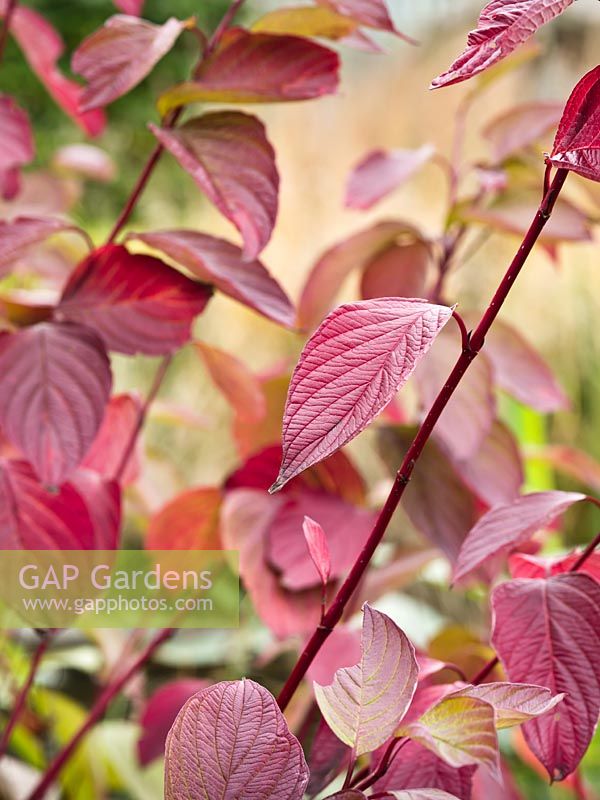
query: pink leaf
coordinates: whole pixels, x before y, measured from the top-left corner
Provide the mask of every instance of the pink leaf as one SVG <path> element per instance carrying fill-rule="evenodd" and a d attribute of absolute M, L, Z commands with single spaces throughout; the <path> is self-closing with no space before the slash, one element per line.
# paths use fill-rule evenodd
<path fill-rule="evenodd" d="M 377 297 L 424 297 L 428 269 L 433 257 L 429 243 L 419 240 L 407 244 L 393 244 L 372 259 L 366 266 L 362 273 L 360 291 L 361 299 L 369 299 Z"/>
<path fill-rule="evenodd" d="M 322 584 L 327 585 L 331 572 L 331 562 L 329 550 L 327 542 L 327 538 L 323 529 L 317 522 L 308 516 L 304 516 L 303 531 L 309 553 Z"/>
<path fill-rule="evenodd" d="M 501 584 L 493 591 L 492 604 L 494 616 L 492 643 L 502 662 L 511 681 L 531 681 L 549 688 L 553 694 L 564 692 L 566 696 L 560 706 L 560 713 L 545 716 L 527 723 L 523 727 L 524 736 L 535 755 L 542 761 L 552 780 L 562 780 L 576 769 L 587 748 L 598 721 L 600 709 L 600 675 L 595 667 L 600 658 L 600 632 L 598 628 L 600 609 L 600 585 L 587 575 L 570 573 L 541 580 L 520 579 Z"/>
<path fill-rule="evenodd" d="M 18 192 L 20 180 L 20 167 L 32 161 L 35 153 L 34 142 L 28 116 L 8 95 L 0 95 L 0 192 L 4 199 L 12 199 Z"/>
<path fill-rule="evenodd" d="M 145 0 L 113 0 L 115 6 L 126 15 L 139 16 L 143 8 Z"/>
<path fill-rule="evenodd" d="M 582 554 L 576 551 L 565 556 L 553 557 L 534 556 L 526 553 L 516 553 L 510 556 L 509 561 L 510 574 L 514 578 L 542 578 L 570 572 Z M 600 583 L 600 553 L 595 552 L 590 554 L 584 563 L 576 571 L 586 573 Z"/>
<path fill-rule="evenodd" d="M 173 46 L 185 26 L 183 22 L 172 17 L 162 25 L 156 25 L 134 16 L 116 15 L 107 20 L 102 28 L 92 34 L 81 43 L 72 58 L 72 70 L 86 78 L 88 83 L 81 96 L 80 107 L 85 111 L 107 105 L 128 92 L 147 76 L 155 65 Z"/>
<path fill-rule="evenodd" d="M 357 790 L 351 789 L 340 791 L 326 797 L 325 800 L 367 800 L 367 796 L 362 792 Z"/>
<path fill-rule="evenodd" d="M 493 0 L 485 6 L 480 15 L 477 28 L 469 33 L 467 47 L 451 67 L 432 82 L 431 88 L 438 88 L 466 80 L 482 72 L 507 56 L 531 37 L 541 26 L 562 13 L 572 4 L 574 0 Z"/>
<path fill-rule="evenodd" d="M 374 785 L 374 791 L 386 791 L 416 788 L 423 786 L 442 789 L 463 800 L 471 800 L 471 782 L 475 767 L 471 766 L 455 769 L 447 764 L 430 751 L 426 749 L 416 742 L 409 741 L 402 749 L 402 756 L 393 760 L 385 776 Z"/>
<path fill-rule="evenodd" d="M 522 336 L 515 328 L 501 321 L 497 321 L 487 337 L 485 344 L 485 354 L 491 363 L 496 384 L 523 403 L 543 413 L 548 413 L 569 407 L 569 401 L 550 369 L 538 353 Z"/>
<path fill-rule="evenodd" d="M 271 694 L 254 681 L 245 680 L 220 683 L 203 690 L 188 701 L 179 714 L 167 738 L 166 749 L 165 800 L 200 800 L 207 797 L 272 798 L 279 800 L 301 800 L 309 777 L 308 771 L 300 743 L 289 731 L 285 720 Z"/>
<path fill-rule="evenodd" d="M 70 277 L 55 313 L 56 319 L 82 323 L 93 329 L 102 339 L 108 349 L 126 353 L 164 354 L 176 350 L 190 338 L 192 321 L 205 307 L 210 297 L 210 290 L 205 286 L 193 281 L 158 259 L 145 255 L 131 254 L 122 245 L 107 245 L 95 251 L 82 261 Z"/>
<path fill-rule="evenodd" d="M 395 791 L 382 797 L 381 800 L 457 800 L 456 796 L 439 789 L 424 788 L 418 789 Z"/>
<path fill-rule="evenodd" d="M 387 404 L 398 390 L 409 378 L 419 360 L 426 354 L 438 333 L 451 316 L 451 309 L 414 299 L 381 298 L 341 306 L 327 317 L 305 346 L 290 383 L 283 425 L 283 458 L 280 473 L 272 491 L 280 489 L 285 483 L 308 467 L 326 458 L 361 432 Z"/>
<path fill-rule="evenodd" d="M 390 16 L 385 0 L 317 0 L 318 3 L 329 6 L 339 13 L 355 20 L 361 24 L 371 28 L 386 31 L 390 33 L 394 33 L 402 38 L 414 43 L 413 40 L 398 31 L 395 26 Z"/>
<path fill-rule="evenodd" d="M 600 146 L 599 142 L 600 120 L 600 66 L 597 66 L 585 75 L 579 82 L 573 91 L 566 105 L 556 136 L 550 160 L 555 166 L 573 171 L 590 180 L 600 181 Z"/>
<path fill-rule="evenodd" d="M 367 268 L 368 264 L 395 244 L 411 244 L 422 239 L 417 230 L 412 226 L 402 222 L 392 221 L 384 221 L 368 228 L 346 239 L 330 248 L 324 253 L 311 270 L 301 295 L 298 312 L 299 325 L 304 328 L 314 329 L 330 309 L 344 279 L 355 269 Z"/>
<path fill-rule="evenodd" d="M 311 797 L 322 791 L 342 770 L 347 768 L 351 753 L 351 749 L 338 739 L 325 722 L 321 719 L 315 734 L 308 759 L 310 774 L 310 778 L 307 788 L 307 792 Z"/>
<path fill-rule="evenodd" d="M 105 117 L 102 110 L 81 113 L 79 106 L 83 87 L 62 75 L 57 64 L 64 51 L 64 45 L 59 33 L 36 11 L 19 4 L 12 15 L 10 30 L 24 54 L 32 69 L 57 103 L 88 135 L 95 136 L 103 131 L 105 124 Z M 6 0 L 0 0 L 0 16 L 4 11 Z"/>
<path fill-rule="evenodd" d="M 279 177 L 275 162 L 275 153 L 267 138 L 264 126 L 258 118 L 240 112 L 224 111 L 204 115 L 189 121 L 175 129 L 161 129 L 150 123 L 150 129 L 165 148 L 170 151 L 180 164 L 194 179 L 200 188 L 217 207 L 239 230 L 244 242 L 244 257 L 249 260 L 255 259 L 268 242 L 274 227 L 278 206 Z"/>
<path fill-rule="evenodd" d="M 112 479 L 120 467 L 125 448 L 135 431 L 140 414 L 141 404 L 137 396 L 129 394 L 122 394 L 113 396 L 105 409 L 103 421 L 96 437 L 82 462 L 82 466 L 103 476 L 108 479 Z M 125 468 L 120 482 L 125 486 L 131 484 L 137 479 L 139 472 L 139 459 L 135 448 Z"/>
<path fill-rule="evenodd" d="M 251 372 L 243 362 L 234 356 L 224 351 L 201 342 L 195 342 L 195 349 L 203 361 L 211 378 L 235 411 L 239 419 L 245 422 L 252 423 L 263 419 L 266 415 L 266 402 L 262 389 L 259 378 Z"/>
<path fill-rule="evenodd" d="M 287 498 L 268 529 L 268 561 L 280 575 L 282 587 L 296 591 L 319 585 L 319 576 L 315 571 L 312 556 L 307 549 L 307 544 L 302 532 L 304 520 L 311 512 L 327 532 L 327 548 L 330 554 L 330 577 L 334 579 L 343 576 L 358 555 L 374 524 L 376 516 L 373 512 L 350 505 L 338 497 L 321 492 L 303 490 Z"/>
<path fill-rule="evenodd" d="M 54 168 L 100 182 L 110 182 L 116 177 L 117 169 L 114 161 L 108 153 L 95 145 L 83 143 L 62 146 L 53 156 L 52 163 Z"/>
<path fill-rule="evenodd" d="M 355 167 L 350 176 L 346 190 L 345 207 L 354 209 L 365 210 L 370 208 L 383 198 L 402 185 L 418 171 L 433 156 L 434 148 L 427 144 L 415 150 L 395 150 L 391 151 L 375 150 L 370 153 Z"/>
<path fill-rule="evenodd" d="M 63 220 L 49 217 L 18 217 L 10 221 L 0 221 L 0 273 L 24 256 L 31 247 L 42 242 L 54 234 L 66 230 L 72 229 L 71 225 Z"/>
<path fill-rule="evenodd" d="M 262 263 L 258 260 L 245 262 L 240 249 L 224 240 L 187 230 L 166 230 L 132 235 L 137 239 L 158 250 L 187 268 L 201 280 L 213 284 L 216 288 L 266 317 L 282 325 L 292 327 L 294 319 L 294 311 L 290 301 L 279 285 L 271 276 Z"/>
<path fill-rule="evenodd" d="M 483 131 L 483 135 L 491 145 L 495 160 L 499 162 L 536 142 L 559 122 L 562 112 L 562 105 L 558 103 L 544 102 L 535 102 L 518 105 L 495 117 L 487 124 Z"/>
<path fill-rule="evenodd" d="M 460 583 L 475 570 L 484 565 L 493 568 L 493 564 L 488 564 L 489 560 L 497 561 L 499 557 L 527 541 L 539 530 L 545 527 L 575 503 L 586 499 L 585 494 L 557 491 L 549 491 L 524 495 L 511 503 L 494 507 L 480 519 L 465 539 L 456 564 L 453 579 L 455 583 Z"/>
<path fill-rule="evenodd" d="M 494 422 L 496 405 L 492 382 L 492 371 L 485 354 L 481 354 L 471 365 L 444 410 L 435 428 L 434 435 L 457 460 L 470 459 L 481 447 Z M 425 360 L 421 363 L 414 374 L 423 416 L 428 412 L 451 371 L 461 351 L 460 337 L 457 330 L 445 330 Z"/>
<path fill-rule="evenodd" d="M 389 617 L 365 604 L 363 608 L 362 655 L 360 662 L 355 666 L 338 670 L 331 685 L 324 686 L 314 683 L 316 699 L 325 720 L 340 740 L 352 748 L 356 757 L 372 751 L 385 742 L 395 731 L 411 703 L 417 684 L 418 670 L 413 647 L 405 635 Z"/>
<path fill-rule="evenodd" d="M 117 546 L 120 524 L 120 493 L 117 485 L 83 470 L 74 474 L 71 481 L 63 484 L 58 491 L 49 491 L 39 483 L 30 465 L 23 461 L 0 459 L 0 548 L 4 550 L 72 550 L 113 549 Z"/>
<path fill-rule="evenodd" d="M 140 718 L 141 734 L 138 744 L 138 754 L 140 765 L 145 766 L 155 759 L 164 755 L 165 744 L 168 733 L 182 707 L 191 697 L 207 687 L 208 683 L 204 680 L 183 678 L 169 682 L 160 687 L 147 701 Z"/>
<path fill-rule="evenodd" d="M 69 323 L 41 323 L 13 334 L 4 334 L 0 341 L 0 373 L 2 377 L 0 400 L 0 424 L 7 438 L 24 453 L 31 462 L 43 482 L 52 485 L 60 485 L 86 455 L 100 427 L 110 392 L 111 376 L 109 361 L 100 341 L 94 332 L 82 326 Z"/>
<path fill-rule="evenodd" d="M 344 667 L 350 667 L 358 662 L 361 657 L 361 641 L 360 632 L 338 624 L 328 637 L 307 671 L 307 678 L 322 685 L 333 683 L 336 671 Z"/>
<path fill-rule="evenodd" d="M 339 57 L 333 51 L 302 37 L 249 32 L 241 28 L 230 28 L 222 38 L 217 49 L 202 61 L 194 80 L 171 88 L 159 98 L 159 111 L 163 115 L 172 108 L 195 102 L 254 103 L 307 100 L 336 92 L 338 84 Z"/>

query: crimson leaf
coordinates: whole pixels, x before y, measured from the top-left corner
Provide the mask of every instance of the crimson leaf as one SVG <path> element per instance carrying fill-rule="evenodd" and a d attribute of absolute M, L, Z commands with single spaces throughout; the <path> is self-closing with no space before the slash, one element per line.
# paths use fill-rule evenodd
<path fill-rule="evenodd" d="M 18 191 L 19 185 L 19 168 L 23 165 L 28 163 L 34 158 L 34 142 L 28 116 L 24 110 L 17 106 L 13 99 L 7 95 L 0 95 L 0 192 L 4 199 L 12 199 Z"/>
<path fill-rule="evenodd" d="M 288 393 L 283 426 L 283 457 L 280 473 L 271 491 L 276 491 L 300 472 L 330 455 L 360 433 L 387 404 L 412 373 L 418 361 L 426 354 L 438 333 L 453 313 L 450 308 L 432 304 L 420 299 L 380 298 L 340 306 L 327 317 L 305 346 L 293 374 Z"/>

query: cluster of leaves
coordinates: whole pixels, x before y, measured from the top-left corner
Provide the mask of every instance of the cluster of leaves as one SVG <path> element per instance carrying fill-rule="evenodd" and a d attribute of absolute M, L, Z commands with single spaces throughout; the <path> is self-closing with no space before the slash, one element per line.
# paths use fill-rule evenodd
<path fill-rule="evenodd" d="M 106 153 L 91 145 L 61 148 L 53 160 L 54 173 L 23 171 L 35 153 L 28 115 L 11 96 L 0 96 L 0 187 L 6 219 L 0 223 L 0 270 L 19 282 L 37 281 L 35 289 L 1 289 L 0 380 L 0 546 L 5 549 L 111 549 L 120 546 L 122 492 L 140 473 L 135 444 L 147 410 L 134 395 L 111 395 L 110 353 L 169 357 L 192 340 L 193 323 L 218 290 L 284 328 L 312 331 L 291 378 L 286 366 L 257 377 L 237 357 L 198 341 L 192 342 L 208 373 L 234 409 L 233 431 L 242 463 L 222 485 L 188 489 L 150 518 L 145 543 L 151 549 L 231 548 L 239 551 L 241 578 L 257 614 L 284 649 L 290 639 L 325 631 L 315 657 L 303 666 L 315 689 L 306 699 L 308 722 L 295 737 L 270 691 L 252 680 L 212 683 L 185 678 L 163 685 L 144 705 L 138 755 L 143 766 L 166 752 L 166 799 L 301 797 L 329 791 L 331 799 L 394 798 L 401 800 L 467 800 L 496 790 L 506 772 L 496 730 L 522 724 L 525 740 L 552 780 L 563 780 L 577 769 L 593 736 L 600 710 L 600 680 L 593 666 L 600 657 L 600 560 L 591 550 L 550 558 L 539 555 L 545 532 L 573 504 L 597 501 L 583 493 L 552 491 L 523 494 L 523 465 L 518 443 L 498 412 L 498 389 L 542 413 L 563 410 L 569 402 L 547 365 L 517 329 L 501 321 L 490 332 L 482 355 L 468 331 L 480 318 L 475 309 L 459 316 L 446 299 L 446 278 L 481 241 L 476 226 L 523 235 L 539 204 L 537 142 L 559 123 L 547 169 L 600 181 L 600 67 L 585 75 L 566 105 L 530 103 L 501 114 L 482 131 L 493 152 L 489 163 L 461 165 L 430 147 L 368 152 L 348 177 L 346 207 L 367 211 L 431 162 L 442 166 L 449 182 L 447 215 L 441 233 L 433 238 L 404 220 L 383 220 L 326 250 L 309 274 L 296 309 L 260 259 L 276 223 L 280 185 L 275 152 L 260 118 L 229 105 L 311 100 L 337 91 L 339 56 L 314 38 L 377 52 L 370 29 L 400 36 L 382 0 L 329 0 L 273 11 L 246 28 L 233 26 L 230 14 L 209 40 L 191 18 L 155 24 L 139 18 L 142 3 L 129 2 L 77 48 L 71 63 L 85 87 L 60 73 L 61 38 L 36 11 L 4 1 L 0 9 L 25 56 L 58 104 L 91 136 L 103 130 L 106 107 L 138 84 L 186 30 L 198 36 L 202 49 L 191 79 L 166 89 L 157 100 L 161 123 L 149 126 L 158 143 L 148 167 L 107 242 L 97 247 L 68 217 L 74 181 L 110 179 L 114 166 Z M 401 587 L 440 552 L 451 563 L 454 584 L 493 583 L 507 565 L 512 577 L 491 589 L 491 642 L 508 680 L 497 680 L 481 641 L 456 650 L 456 659 L 417 652 L 395 621 L 368 604 Z M 239 234 L 241 246 L 196 230 L 132 231 L 115 243 L 155 163 L 167 151 Z M 507 66 L 495 66 L 573 0 L 493 0 L 483 11 L 465 51 L 433 87 L 465 80 L 486 70 L 461 111 Z M 382 511 L 369 495 L 363 477 L 343 447 L 379 416 L 376 442 L 392 477 L 407 451 L 416 453 Z M 580 204 L 556 196 L 541 242 L 555 259 L 559 242 L 590 239 L 592 222 Z M 412 527 L 428 541 L 408 547 L 397 543 L 361 578 L 410 477 L 403 509 Z M 461 353 L 466 362 L 434 427 L 413 439 Z M 52 244 L 69 236 L 91 250 L 74 264 L 58 258 Z M 331 309 L 343 281 L 352 272 L 360 273 L 360 299 Z M 582 453 L 546 455 L 581 479 Z M 413 410 L 396 395 L 413 373 L 418 407 Z M 186 106 L 197 102 L 228 107 L 189 117 Z M 363 606 L 362 636 L 352 627 L 351 616 Z M 476 170 L 476 191 L 464 177 Z M 49 788 L 43 779 L 32 800 Z"/>

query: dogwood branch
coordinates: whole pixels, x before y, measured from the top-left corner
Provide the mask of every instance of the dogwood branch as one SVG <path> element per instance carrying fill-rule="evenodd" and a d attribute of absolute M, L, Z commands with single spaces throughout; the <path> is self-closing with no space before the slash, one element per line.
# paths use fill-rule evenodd
<path fill-rule="evenodd" d="M 278 697 L 278 703 L 281 709 L 285 709 L 322 645 L 341 618 L 348 603 L 358 586 L 384 534 L 410 480 L 414 467 L 438 420 L 470 365 L 484 345 L 485 337 L 495 320 L 515 281 L 549 219 L 568 174 L 567 170 L 559 169 L 548 189 L 514 259 L 508 268 L 489 305 L 476 328 L 469 336 L 468 346 L 464 346 L 449 376 L 420 427 L 406 454 L 387 499 L 368 539 L 322 621 L 306 644 L 293 670 Z"/>

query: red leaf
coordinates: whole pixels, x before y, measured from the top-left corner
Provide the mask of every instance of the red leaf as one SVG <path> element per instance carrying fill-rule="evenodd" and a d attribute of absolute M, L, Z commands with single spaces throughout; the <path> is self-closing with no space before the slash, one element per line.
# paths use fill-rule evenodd
<path fill-rule="evenodd" d="M 70 550 L 113 549 L 117 546 L 120 523 L 120 493 L 117 485 L 85 471 L 76 472 L 71 481 L 63 484 L 57 492 L 50 492 L 40 484 L 29 464 L 23 461 L 0 459 L 0 549 L 7 550 Z"/>
<path fill-rule="evenodd" d="M 145 544 L 146 548 L 152 550 L 215 550 L 221 548 L 218 524 L 222 498 L 220 490 L 208 487 L 202 487 L 185 491 L 180 494 L 158 511 L 149 521 Z"/>
<path fill-rule="evenodd" d="M 326 536 L 324 531 L 320 524 L 308 516 L 304 516 L 303 531 L 306 543 L 311 559 L 320 578 L 321 582 L 324 586 L 328 583 L 331 573 L 331 560 Z"/>
<path fill-rule="evenodd" d="M 573 91 L 566 105 L 556 136 L 550 160 L 555 166 L 573 171 L 591 180 L 600 181 L 600 66 L 597 66 L 585 75 L 579 82 Z"/>
<path fill-rule="evenodd" d="M 485 344 L 485 354 L 491 363 L 494 374 L 494 382 L 500 387 L 523 403 L 543 413 L 548 413 L 569 407 L 569 401 L 550 369 L 538 353 L 522 336 L 515 328 L 501 321 L 497 321 L 487 337 Z"/>
<path fill-rule="evenodd" d="M 273 279 L 260 261 L 245 262 L 240 249 L 224 240 L 189 230 L 166 230 L 142 234 L 134 234 L 133 237 L 162 252 L 194 273 L 200 280 L 208 282 L 224 293 L 256 311 L 269 319 L 288 327 L 293 325 L 294 311 L 290 301 L 277 282 Z"/>
<path fill-rule="evenodd" d="M 239 550 L 240 574 L 257 613 L 276 637 L 284 639 L 292 635 L 311 633 L 320 620 L 321 602 L 321 587 L 296 593 L 288 591 L 281 587 L 273 570 L 269 568 L 266 558 L 266 542 L 267 532 L 282 502 L 282 498 L 269 497 L 263 491 L 250 489 L 238 489 L 228 493 L 224 501 L 221 516 L 221 526 L 224 548 Z"/>
<path fill-rule="evenodd" d="M 88 135 L 95 136 L 103 131 L 105 124 L 105 116 L 101 110 L 81 113 L 79 106 L 83 87 L 63 75 L 57 65 L 64 51 L 64 44 L 58 32 L 36 11 L 18 4 L 12 16 L 10 30 L 19 45 L 32 69 L 57 103 Z M 0 0 L 0 16 L 5 12 L 6 0 Z"/>
<path fill-rule="evenodd" d="M 420 240 L 411 243 L 398 245 L 393 244 L 372 259 L 363 271 L 361 279 L 360 293 L 363 300 L 378 297 L 424 297 L 428 268 L 432 259 L 431 248 L 427 242 Z"/>
<path fill-rule="evenodd" d="M 411 244 L 422 239 L 413 226 L 397 221 L 384 221 L 368 228 L 340 242 L 327 250 L 313 267 L 304 286 L 299 303 L 298 315 L 299 325 L 304 328 L 314 329 L 330 309 L 342 283 L 352 270 L 363 268 L 395 244 Z"/>
<path fill-rule="evenodd" d="M 251 372 L 243 362 L 234 356 L 224 351 L 201 342 L 196 342 L 195 347 L 206 367 L 212 380 L 223 394 L 241 421 L 251 423 L 264 419 L 266 412 L 266 402 L 262 389 L 259 378 Z"/>
<path fill-rule="evenodd" d="M 473 766 L 463 767 L 456 769 L 448 765 L 433 753 L 415 742 L 409 741 L 402 749 L 402 757 L 393 759 L 385 776 L 374 784 L 374 791 L 391 791 L 404 789 L 417 788 L 424 786 L 442 789 L 454 795 L 461 800 L 470 800 L 472 776 L 475 770 Z"/>
<path fill-rule="evenodd" d="M 91 180 L 102 182 L 109 182 L 115 178 L 117 170 L 115 163 L 109 154 L 97 146 L 84 143 L 62 146 L 54 155 L 52 161 L 52 166 L 56 169 L 75 174 Z"/>
<path fill-rule="evenodd" d="M 195 80 L 172 87 L 159 98 L 159 111 L 163 115 L 172 108 L 194 102 L 254 103 L 307 100 L 336 92 L 338 84 L 339 57 L 333 51 L 302 37 L 249 32 L 241 28 L 230 28 L 222 38 L 216 51 L 203 60 L 195 76 Z"/>
<path fill-rule="evenodd" d="M 600 661 L 600 632 L 597 625 L 600 612 L 600 585 L 587 575 L 571 574 L 552 577 L 545 580 L 517 580 L 503 583 L 494 590 L 492 597 L 494 617 L 492 643 L 502 662 L 511 681 L 533 682 L 549 688 L 553 694 L 565 692 L 566 696 L 561 704 L 559 713 L 528 722 L 523 727 L 524 736 L 535 755 L 542 761 L 552 780 L 561 780 L 576 769 L 587 748 L 598 721 L 600 709 L 600 674 L 594 665 Z"/>
<path fill-rule="evenodd" d="M 172 17 L 162 25 L 156 25 L 135 16 L 115 15 L 107 20 L 102 27 L 84 40 L 73 54 L 72 69 L 86 79 L 88 83 L 81 96 L 80 107 L 85 111 L 107 105 L 128 92 L 150 73 L 155 64 L 171 49 L 186 24 Z"/>
<path fill-rule="evenodd" d="M 18 192 L 20 179 L 19 174 L 19 168 L 33 160 L 35 152 L 33 137 L 28 116 L 8 95 L 0 95 L 0 192 L 3 198 L 8 200 L 13 198 Z"/>
<path fill-rule="evenodd" d="M 138 744 L 138 754 L 140 765 L 145 766 L 154 760 L 164 755 L 165 744 L 168 733 L 183 705 L 194 695 L 209 686 L 206 680 L 185 678 L 172 681 L 162 686 L 148 699 L 140 718 L 141 734 Z"/>
<path fill-rule="evenodd" d="M 73 229 L 73 226 L 61 219 L 46 217 L 18 217 L 10 221 L 0 221 L 0 272 L 4 272 L 10 266 L 20 259 L 34 245 L 40 243 L 54 234 L 61 231 Z"/>
<path fill-rule="evenodd" d="M 350 176 L 346 189 L 345 206 L 352 209 L 366 210 L 370 208 L 383 198 L 402 185 L 420 169 L 433 156 L 434 148 L 427 144 L 415 150 L 395 150 L 391 151 L 375 150 L 370 153 L 355 167 Z"/>
<path fill-rule="evenodd" d="M 490 431 L 495 418 L 496 404 L 492 381 L 492 370 L 484 353 L 472 363 L 444 410 L 435 428 L 434 435 L 457 460 L 469 459 L 479 450 Z M 427 357 L 419 366 L 414 374 L 423 416 L 427 413 L 445 382 L 461 352 L 461 344 L 457 329 L 444 331 Z"/>
<path fill-rule="evenodd" d="M 107 245 L 95 251 L 82 261 L 70 277 L 55 313 L 56 319 L 80 322 L 93 329 L 103 340 L 107 349 L 130 354 L 139 352 L 151 355 L 173 352 L 190 339 L 192 321 L 205 307 L 211 293 L 206 286 L 193 281 L 158 259 L 145 255 L 131 254 L 122 245 Z"/>
<path fill-rule="evenodd" d="M 291 380 L 283 423 L 283 457 L 281 470 L 272 490 L 280 489 L 285 483 L 308 467 L 324 459 L 359 434 L 387 404 L 412 373 L 417 363 L 426 354 L 437 335 L 452 313 L 450 308 L 434 305 L 422 300 L 383 298 L 341 306 L 329 315 L 305 346 Z"/>
<path fill-rule="evenodd" d="M 320 585 L 319 581 L 302 532 L 304 519 L 311 513 L 327 532 L 327 542 L 331 560 L 331 577 L 335 579 L 342 576 L 354 561 L 373 527 L 376 517 L 373 512 L 350 505 L 338 497 L 319 492 L 304 490 L 287 498 L 270 525 L 268 533 L 268 560 L 279 574 L 282 587 L 296 591 Z"/>
<path fill-rule="evenodd" d="M 486 126 L 483 131 L 483 135 L 491 144 L 495 160 L 499 162 L 503 161 L 509 156 L 535 143 L 559 122 L 563 108 L 561 104 L 548 102 L 536 102 L 522 104 L 514 107 L 493 118 Z"/>
<path fill-rule="evenodd" d="M 565 556 L 553 557 L 536 556 L 525 553 L 515 553 L 509 557 L 509 566 L 511 577 L 516 578 L 542 578 L 570 572 L 579 559 L 581 552 L 574 552 Z M 594 551 L 576 571 L 588 574 L 600 583 L 600 553 Z"/>
<path fill-rule="evenodd" d="M 572 4 L 574 0 L 491 0 L 480 13 L 477 29 L 469 33 L 467 47 L 451 67 L 432 82 L 431 88 L 438 88 L 466 80 L 482 72 L 507 56 L 532 36 L 538 28 L 563 12 Z"/>
<path fill-rule="evenodd" d="M 110 392 L 111 376 L 109 361 L 100 341 L 94 332 L 82 326 L 69 323 L 41 323 L 13 334 L 5 334 L 0 340 L 0 372 L 2 379 L 0 386 L 0 424 L 7 438 L 24 452 L 45 484 L 60 485 L 86 455 L 100 427 Z"/>
<path fill-rule="evenodd" d="M 108 479 L 113 479 L 121 465 L 121 460 L 124 454 L 124 450 L 135 431 L 140 414 L 141 404 L 137 396 L 129 394 L 122 394 L 113 396 L 105 409 L 103 421 L 96 437 L 82 462 L 82 466 L 103 476 Z M 139 460 L 135 448 L 123 472 L 120 483 L 124 486 L 131 484 L 136 480 L 139 474 Z"/>
<path fill-rule="evenodd" d="M 203 690 L 188 701 L 179 714 L 168 736 L 166 745 L 165 800 L 200 800 L 207 797 L 252 797 L 261 798 L 276 797 L 280 800 L 301 800 L 309 777 L 308 770 L 300 744 L 290 732 L 274 698 L 265 688 L 250 680 L 220 683 Z"/>
<path fill-rule="evenodd" d="M 586 499 L 585 495 L 572 492 L 548 491 L 524 495 L 511 503 L 494 507 L 481 518 L 469 533 L 463 544 L 455 568 L 453 580 L 456 584 L 483 565 L 492 568 L 499 557 L 521 544 L 527 542 L 538 530 L 542 529 L 567 510 L 571 505 Z"/>
<path fill-rule="evenodd" d="M 192 177 L 207 196 L 241 233 L 244 243 L 244 257 L 249 260 L 255 259 L 269 241 L 275 224 L 278 206 L 279 177 L 275 162 L 275 153 L 267 138 L 264 125 L 258 118 L 240 112 L 224 111 L 204 115 L 189 121 L 175 129 L 161 129 L 151 123 L 149 127 L 160 142 Z"/>

